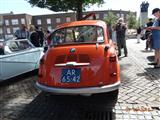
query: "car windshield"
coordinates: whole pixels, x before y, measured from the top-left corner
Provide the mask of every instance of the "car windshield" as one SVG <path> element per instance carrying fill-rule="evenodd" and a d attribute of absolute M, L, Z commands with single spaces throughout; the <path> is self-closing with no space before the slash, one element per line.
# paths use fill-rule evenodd
<path fill-rule="evenodd" d="M 24 50 L 29 49 L 33 47 L 31 43 L 30 45 L 30 42 L 26 40 L 17 40 L 13 41 L 9 41 L 8 44 L 9 47 L 12 52 Z"/>
<path fill-rule="evenodd" d="M 52 43 L 53 45 L 68 44 L 86 43 L 91 43 L 104 42 L 104 33 L 102 28 L 98 26 L 77 26 L 75 27 L 70 27 L 56 30 L 56 31 L 52 33 L 51 37 Z"/>

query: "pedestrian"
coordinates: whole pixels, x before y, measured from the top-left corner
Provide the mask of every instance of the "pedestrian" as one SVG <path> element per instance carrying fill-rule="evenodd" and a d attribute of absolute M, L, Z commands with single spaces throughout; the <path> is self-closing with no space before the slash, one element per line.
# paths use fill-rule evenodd
<path fill-rule="evenodd" d="M 41 48 L 44 44 L 44 34 L 42 28 L 39 28 L 39 26 L 35 26 L 36 31 L 39 35 L 40 44 Z"/>
<path fill-rule="evenodd" d="M 29 39 L 34 46 L 36 47 L 40 47 L 40 39 L 39 35 L 35 30 L 35 29 L 34 25 L 31 25 L 30 28 L 30 35 Z"/>
<path fill-rule="evenodd" d="M 150 49 L 151 50 L 152 50 L 151 45 L 151 41 L 150 37 L 151 33 L 151 30 L 146 29 L 145 34 L 146 44 L 145 51 L 148 51 L 149 47 Z M 153 19 L 151 17 L 146 24 L 146 27 L 149 27 L 153 25 Z"/>
<path fill-rule="evenodd" d="M 124 52 L 126 58 L 128 54 L 126 44 L 126 38 L 125 40 L 126 36 L 126 33 L 127 27 L 125 23 L 124 22 L 123 18 L 119 18 L 117 23 L 116 26 L 116 33 L 117 39 L 118 53 L 118 57 L 121 56 L 121 48 L 124 48 Z"/>
<path fill-rule="evenodd" d="M 154 63 L 153 61 L 153 63 L 149 63 L 149 65 L 154 65 L 155 68 L 160 68 L 160 9 L 158 8 L 156 8 L 152 10 L 152 14 L 156 17 L 156 19 L 153 24 L 153 26 L 147 28 L 147 29 L 152 31 L 152 47 L 155 51 Z"/>
<path fill-rule="evenodd" d="M 142 31 L 140 25 L 137 29 L 137 43 L 140 43 L 141 31 Z"/>
<path fill-rule="evenodd" d="M 47 30 L 45 34 L 45 42 L 48 47 L 51 43 L 51 34 L 49 30 Z"/>
<path fill-rule="evenodd" d="M 22 24 L 20 28 L 21 29 L 16 30 L 15 35 L 16 38 L 19 39 L 28 39 L 29 37 L 29 31 L 27 29 L 26 25 Z"/>

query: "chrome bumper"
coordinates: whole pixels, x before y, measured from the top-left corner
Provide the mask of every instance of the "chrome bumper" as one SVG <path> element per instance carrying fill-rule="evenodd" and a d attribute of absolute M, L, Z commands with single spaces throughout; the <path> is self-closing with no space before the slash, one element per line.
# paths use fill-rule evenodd
<path fill-rule="evenodd" d="M 95 87 L 79 88 L 59 88 L 51 87 L 40 84 L 37 82 L 36 83 L 36 87 L 41 90 L 47 92 L 53 93 L 64 94 L 88 94 L 101 93 L 113 91 L 118 89 L 120 85 L 120 81 L 117 82 L 111 85 L 108 85 L 99 87 Z"/>

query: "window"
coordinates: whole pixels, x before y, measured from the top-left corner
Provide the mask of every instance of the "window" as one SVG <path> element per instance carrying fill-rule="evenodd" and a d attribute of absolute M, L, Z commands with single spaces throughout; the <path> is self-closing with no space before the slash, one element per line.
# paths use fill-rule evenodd
<path fill-rule="evenodd" d="M 41 19 L 38 19 L 37 22 L 38 25 L 41 25 Z"/>
<path fill-rule="evenodd" d="M 25 24 L 25 19 L 23 18 L 21 18 L 21 24 Z"/>
<path fill-rule="evenodd" d="M 49 18 L 46 19 L 47 23 L 47 24 L 51 24 L 51 19 Z"/>
<path fill-rule="evenodd" d="M 19 40 L 21 41 L 18 40 L 16 41 L 10 41 L 8 47 L 9 45 L 9 47 L 12 52 L 19 51 L 32 48 L 33 46 L 26 40 Z"/>
<path fill-rule="evenodd" d="M 1 27 L 0 30 L 0 34 L 4 33 L 3 32 Z"/>
<path fill-rule="evenodd" d="M 13 26 L 14 25 L 18 25 L 19 23 L 18 24 L 18 19 L 13 19 L 11 21 Z"/>
<path fill-rule="evenodd" d="M 51 36 L 51 38 L 53 45 L 62 44 L 75 44 L 90 43 L 94 43 L 98 42 L 99 43 L 104 42 L 104 33 L 102 28 L 97 26 L 92 26 L 86 25 L 88 26 L 81 26 L 71 27 L 63 29 L 56 30 Z"/>
<path fill-rule="evenodd" d="M 16 31 L 17 29 L 18 31 L 19 27 L 13 27 L 13 33 L 17 32 Z"/>
<path fill-rule="evenodd" d="M 56 18 L 56 23 L 60 23 L 61 21 L 61 19 L 60 18 Z"/>
<path fill-rule="evenodd" d="M 99 14 L 94 15 L 96 16 L 96 19 L 99 19 Z"/>
<path fill-rule="evenodd" d="M 66 17 L 66 22 L 70 22 L 71 20 L 71 18 L 70 17 Z"/>
<path fill-rule="evenodd" d="M 9 20 L 5 20 L 5 24 L 6 26 L 9 25 Z"/>
<path fill-rule="evenodd" d="M 50 31 L 52 31 L 52 26 L 48 26 L 47 29 Z"/>
<path fill-rule="evenodd" d="M 31 19 L 28 19 L 28 24 L 31 24 Z"/>
<path fill-rule="evenodd" d="M 121 14 L 117 13 L 117 17 L 120 17 L 120 15 Z"/>
<path fill-rule="evenodd" d="M 10 28 L 7 28 L 7 33 L 10 34 L 11 33 Z"/>
<path fill-rule="evenodd" d="M 105 13 L 103 16 L 103 19 L 107 18 L 108 14 Z"/>

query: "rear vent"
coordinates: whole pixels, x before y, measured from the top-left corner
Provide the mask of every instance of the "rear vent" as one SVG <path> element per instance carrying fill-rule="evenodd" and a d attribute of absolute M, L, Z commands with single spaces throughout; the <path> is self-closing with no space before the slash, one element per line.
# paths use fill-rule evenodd
<path fill-rule="evenodd" d="M 55 64 L 58 64 L 66 62 L 65 61 L 66 55 L 60 55 L 62 56 L 58 56 L 56 59 Z"/>
<path fill-rule="evenodd" d="M 69 62 L 85 63 L 90 63 L 90 59 L 88 55 L 86 54 L 78 54 L 80 55 L 74 54 L 71 54 L 67 55 L 63 55 L 57 56 L 56 61 L 55 59 L 55 64 L 59 64 Z"/>
<path fill-rule="evenodd" d="M 84 54 L 79 54 L 79 62 L 81 63 L 85 63 L 90 62 L 90 59 L 88 55 Z"/>
<path fill-rule="evenodd" d="M 67 56 L 67 62 L 72 61 L 78 62 L 77 61 L 77 55 L 75 54 L 71 54 Z"/>

